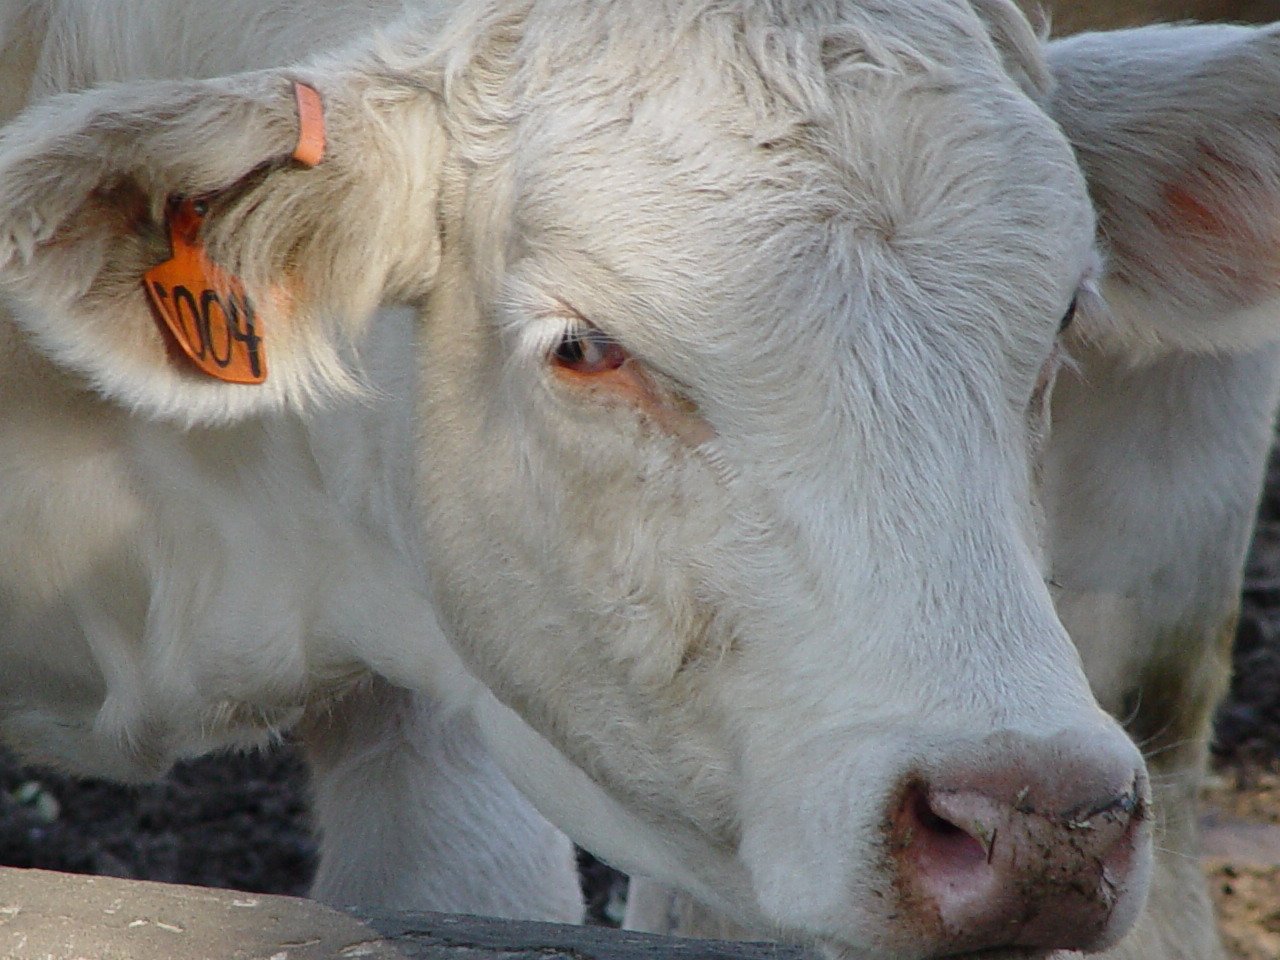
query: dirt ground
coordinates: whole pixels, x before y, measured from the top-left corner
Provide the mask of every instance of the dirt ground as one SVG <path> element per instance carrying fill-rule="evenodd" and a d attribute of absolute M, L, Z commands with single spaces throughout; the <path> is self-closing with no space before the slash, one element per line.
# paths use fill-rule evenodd
<path fill-rule="evenodd" d="M 1205 815 L 1205 869 L 1221 919 L 1227 946 L 1235 960 L 1277 960 L 1280 956 L 1280 776 L 1252 771 L 1235 771 L 1217 778 L 1206 791 Z"/>

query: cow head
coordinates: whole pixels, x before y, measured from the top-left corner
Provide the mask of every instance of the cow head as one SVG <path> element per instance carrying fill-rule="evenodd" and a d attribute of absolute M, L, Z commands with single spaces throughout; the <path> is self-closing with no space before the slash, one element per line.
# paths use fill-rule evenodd
<path fill-rule="evenodd" d="M 418 303 L 418 514 L 432 588 L 451 643 L 504 706 L 482 708 L 494 751 L 549 817 L 620 865 L 681 885 L 745 923 L 820 942 L 839 956 L 923 958 L 1004 947 L 1015 957 L 1116 942 L 1142 906 L 1151 856 L 1145 775 L 1138 751 L 1095 703 L 1043 582 L 1035 490 L 1036 465 L 1063 335 L 1123 340 L 1098 310 L 1072 315 L 1100 280 L 1093 207 L 1073 147 L 1040 105 L 1050 86 L 1031 28 L 1005 3 L 725 4 L 494 0 L 464 4 L 445 28 L 406 27 L 311 67 L 202 82 L 129 84 L 49 100 L 9 127 L 0 143 L 0 278 L 22 325 L 41 349 L 123 404 L 198 425 L 360 393 L 359 345 L 380 302 Z M 165 207 L 175 197 L 201 198 L 203 245 L 255 303 L 270 375 L 256 387 L 207 380 L 171 354 L 143 297 L 142 274 L 168 256 Z M 327 155 L 314 169 L 293 162 L 298 79 L 320 91 L 326 115 Z M 1072 83 L 1058 108 L 1106 125 L 1089 105 L 1109 93 L 1104 57 L 1096 78 Z M 1176 234 L 1200 207 L 1153 187 L 1154 225 Z M 1264 40 L 1242 32 L 1203 55 L 1222 70 Z M 1229 145 L 1186 155 L 1159 169 L 1204 171 Z"/>

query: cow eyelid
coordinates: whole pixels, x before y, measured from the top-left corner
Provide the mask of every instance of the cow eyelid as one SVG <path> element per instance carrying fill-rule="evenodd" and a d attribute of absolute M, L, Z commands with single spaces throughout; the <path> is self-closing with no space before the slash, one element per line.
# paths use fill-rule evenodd
<path fill-rule="evenodd" d="M 1059 322 L 1058 333 L 1060 335 L 1067 331 L 1074 321 L 1077 313 L 1079 302 L 1079 294 L 1076 294 L 1072 299 L 1066 311 Z"/>
<path fill-rule="evenodd" d="M 612 338 L 592 325 L 582 323 L 572 325 L 563 332 L 550 351 L 549 360 L 559 368 L 579 374 L 595 374 L 606 373 L 621 367 L 630 357 L 626 350 Z"/>

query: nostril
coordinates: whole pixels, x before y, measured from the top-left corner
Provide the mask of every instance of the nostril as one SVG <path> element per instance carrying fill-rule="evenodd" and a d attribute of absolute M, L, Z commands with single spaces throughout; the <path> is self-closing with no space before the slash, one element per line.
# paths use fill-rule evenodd
<path fill-rule="evenodd" d="M 967 835 L 961 827 L 947 820 L 932 809 L 929 802 L 928 795 L 924 790 L 920 790 L 914 798 L 914 802 L 916 806 L 916 814 L 921 824 L 927 831 L 943 835 Z"/>
<path fill-rule="evenodd" d="M 948 814 L 944 800 L 923 785 L 914 785 L 907 791 L 902 810 L 903 844 L 920 867 L 923 875 L 948 883 L 965 878 L 971 881 L 975 872 L 990 861 L 997 832 L 996 826 L 982 823 L 979 818 L 963 818 Z"/>

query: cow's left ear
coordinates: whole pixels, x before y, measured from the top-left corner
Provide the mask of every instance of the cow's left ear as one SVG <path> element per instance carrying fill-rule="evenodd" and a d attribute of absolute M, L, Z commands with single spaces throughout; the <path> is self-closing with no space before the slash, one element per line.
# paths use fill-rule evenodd
<path fill-rule="evenodd" d="M 396 88 L 384 76 L 336 71 L 270 71 L 215 80 L 127 84 L 53 98 L 16 119 L 0 136 L 0 289 L 17 320 L 49 357 L 86 375 L 104 393 L 152 413 L 190 421 L 222 420 L 306 402 L 314 396 L 355 386 L 343 355 L 381 301 L 421 294 L 437 267 L 436 190 L 444 149 L 437 102 L 409 84 Z"/>
<path fill-rule="evenodd" d="M 1057 85 L 1047 105 L 1079 154 L 1099 216 L 1100 238 L 1109 263 L 1104 287 L 1112 316 L 1092 331 L 1105 349 L 1132 354 L 1157 354 L 1172 350 L 1209 351 L 1237 350 L 1280 338 L 1280 27 L 1265 28 L 1221 26 L 1167 26 L 1082 35 L 1051 43 L 1048 54 Z"/>

